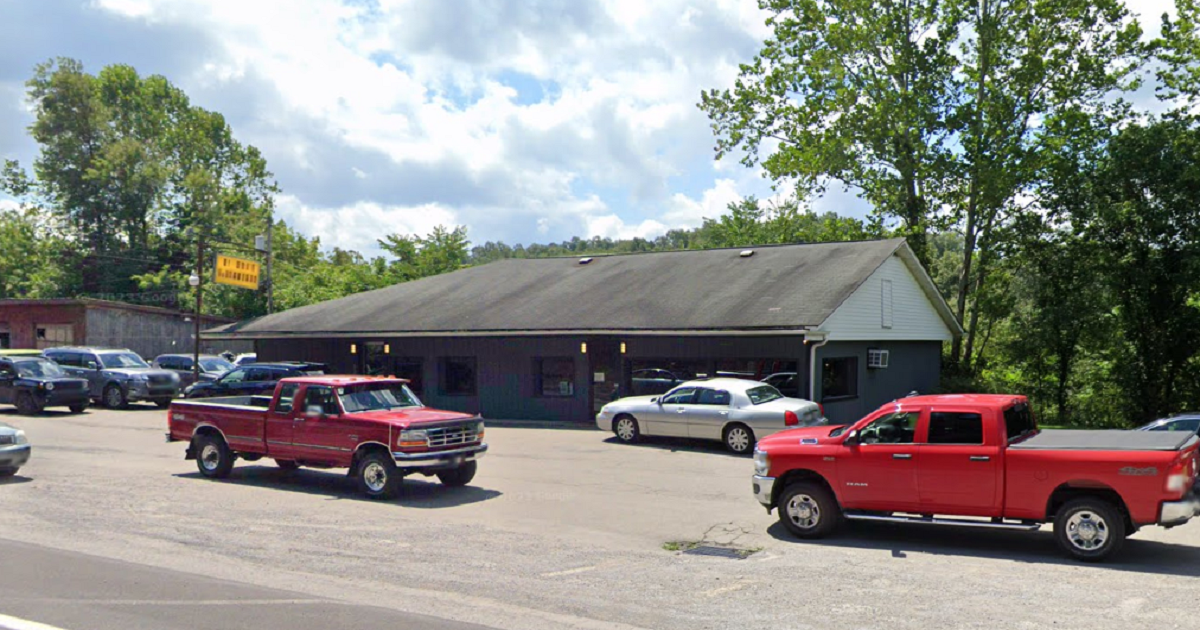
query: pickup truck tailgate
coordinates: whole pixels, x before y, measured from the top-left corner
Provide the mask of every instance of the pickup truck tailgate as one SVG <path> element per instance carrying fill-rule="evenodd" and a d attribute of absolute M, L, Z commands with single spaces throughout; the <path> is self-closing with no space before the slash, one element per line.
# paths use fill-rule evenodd
<path fill-rule="evenodd" d="M 1088 430 L 1046 430 L 1028 439 L 1010 446 L 1009 450 L 1081 450 L 1104 451 L 1180 451 L 1191 440 L 1196 438 L 1194 433 L 1179 431 Z"/>

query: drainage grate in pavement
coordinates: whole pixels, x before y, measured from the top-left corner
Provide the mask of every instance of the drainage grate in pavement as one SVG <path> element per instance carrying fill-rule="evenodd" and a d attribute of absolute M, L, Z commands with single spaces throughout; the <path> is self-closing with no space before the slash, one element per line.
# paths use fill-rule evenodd
<path fill-rule="evenodd" d="M 686 555 L 695 555 L 717 557 L 733 559 L 743 559 L 753 551 L 727 547 L 705 546 L 698 546 L 681 552 Z"/>

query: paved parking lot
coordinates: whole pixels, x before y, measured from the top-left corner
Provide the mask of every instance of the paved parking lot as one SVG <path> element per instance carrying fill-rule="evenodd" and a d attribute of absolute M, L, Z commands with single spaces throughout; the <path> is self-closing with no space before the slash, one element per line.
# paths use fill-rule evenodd
<path fill-rule="evenodd" d="M 642 446 L 621 446 L 597 431 L 488 428 L 489 451 L 472 486 L 450 490 L 417 477 L 398 501 L 381 503 L 360 499 L 342 471 L 278 471 L 270 461 L 240 462 L 229 481 L 208 482 L 182 456 L 184 446 L 164 443 L 165 412 L 149 406 L 118 412 L 94 409 L 81 416 L 56 414 L 30 419 L 0 410 L 0 419 L 25 428 L 34 446 L 33 459 L 17 478 L 0 484 L 0 538 L 352 604 L 365 604 L 498 628 L 934 628 L 1193 628 L 1200 573 L 1200 523 L 1168 531 L 1152 527 L 1136 535 L 1114 563 L 1086 566 L 1060 558 L 1047 530 L 1034 535 L 862 523 L 827 541 L 801 543 L 788 538 L 748 492 L 751 462 L 703 445 L 658 441 Z M 663 549 L 664 543 L 703 541 L 760 550 L 744 560 L 687 556 Z M 0 593 L 0 615 L 15 606 L 12 593 Z"/>

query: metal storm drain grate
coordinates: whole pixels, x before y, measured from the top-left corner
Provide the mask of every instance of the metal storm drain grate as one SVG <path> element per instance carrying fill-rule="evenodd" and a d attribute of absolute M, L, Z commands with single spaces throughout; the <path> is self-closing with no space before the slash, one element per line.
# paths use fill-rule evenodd
<path fill-rule="evenodd" d="M 707 546 L 702 545 L 681 552 L 686 555 L 694 555 L 716 557 L 734 559 L 743 559 L 755 551 L 728 547 Z"/>

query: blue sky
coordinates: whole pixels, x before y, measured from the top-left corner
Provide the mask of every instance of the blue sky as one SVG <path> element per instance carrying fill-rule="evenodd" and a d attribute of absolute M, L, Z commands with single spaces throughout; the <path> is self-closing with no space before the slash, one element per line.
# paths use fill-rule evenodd
<path fill-rule="evenodd" d="M 652 237 L 674 228 L 694 227 L 744 196 L 771 197 L 771 184 L 733 158 L 715 163 L 707 120 L 696 107 L 701 89 L 732 86 L 739 64 L 752 59 L 767 31 L 755 0 L 170 0 L 0 0 L 0 156 L 30 164 L 38 150 L 24 131 L 32 120 L 22 86 L 35 64 L 55 56 L 77 57 L 93 73 L 109 63 L 129 63 L 144 74 L 160 73 L 185 90 L 196 104 L 225 114 L 239 140 L 261 148 L 284 193 L 277 200 L 279 217 L 326 245 L 376 253 L 375 239 L 390 232 L 426 234 L 434 225 L 466 225 L 471 241 L 548 242 L 577 236 Z M 862 218 L 870 208 L 836 187 L 813 207 Z M 1160 15 L 1167 1 L 1143 0 L 1129 4 L 1143 15 Z"/>

